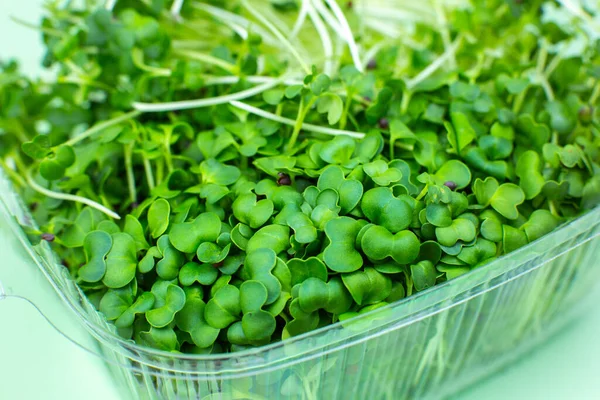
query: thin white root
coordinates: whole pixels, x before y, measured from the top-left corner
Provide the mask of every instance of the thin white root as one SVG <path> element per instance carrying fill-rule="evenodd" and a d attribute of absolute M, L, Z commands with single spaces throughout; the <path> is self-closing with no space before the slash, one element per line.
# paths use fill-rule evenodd
<path fill-rule="evenodd" d="M 243 79 L 251 83 L 256 84 L 260 84 L 277 81 L 289 86 L 294 85 L 302 85 L 304 80 L 300 79 L 288 79 L 280 80 L 279 78 L 275 78 L 267 76 L 247 76 L 243 78 Z M 235 84 L 242 80 L 242 78 L 238 76 L 211 76 L 206 78 L 204 84 L 208 86 L 212 85 L 229 84 Z"/>
<path fill-rule="evenodd" d="M 181 21 L 181 18 L 180 13 L 183 6 L 184 0 L 174 0 L 174 1 L 170 10 L 170 12 L 173 18 L 178 21 Z"/>
<path fill-rule="evenodd" d="M 302 0 L 301 8 L 299 12 L 298 16 L 291 32 L 288 38 L 291 41 L 297 36 L 305 22 L 307 14 L 308 14 L 310 6 L 310 0 Z"/>
<path fill-rule="evenodd" d="M 280 116 L 249 105 L 239 101 L 231 101 L 230 104 L 234 107 L 273 121 L 292 126 L 296 125 L 296 120 L 294 120 Z M 359 139 L 366 137 L 364 133 L 342 130 L 324 127 L 306 123 L 303 123 L 301 129 L 316 133 L 336 136 L 345 135 Z"/>
<path fill-rule="evenodd" d="M 330 76 L 333 74 L 333 46 L 329 32 L 327 28 L 314 8 L 310 4 L 308 9 L 309 17 L 319 35 L 322 43 L 325 57 L 324 73 Z M 306 4 L 311 0 L 305 0 Z"/>
<path fill-rule="evenodd" d="M 281 43 L 275 38 L 265 29 L 255 24 L 242 16 L 235 14 L 223 9 L 208 4 L 195 2 L 191 5 L 196 9 L 207 13 L 218 19 L 232 29 L 238 29 L 241 27 L 245 32 L 244 36 L 240 35 L 244 38 L 248 38 L 248 30 L 251 25 L 253 30 L 262 37 L 265 42 L 280 48 Z"/>
<path fill-rule="evenodd" d="M 313 7 L 317 10 L 324 20 L 340 37 L 344 36 L 342 27 L 340 25 L 337 19 L 334 17 L 321 0 L 312 0 Z"/>
<path fill-rule="evenodd" d="M 110 11 L 114 10 L 113 9 L 116 4 L 117 0 L 106 0 L 105 7 L 106 10 Z"/>
<path fill-rule="evenodd" d="M 446 51 L 419 74 L 413 78 L 406 81 L 407 89 L 411 90 L 412 89 L 432 75 L 434 73 L 452 57 L 453 57 L 457 49 L 462 41 L 462 36 L 459 36 Z"/>
<path fill-rule="evenodd" d="M 159 103 L 148 103 L 134 102 L 133 106 L 137 111 L 144 112 L 161 112 L 182 110 L 206 107 L 216 105 L 228 103 L 235 100 L 240 100 L 252 97 L 276 86 L 281 83 L 283 79 L 275 79 L 275 80 L 259 85 L 250 89 L 226 95 L 203 99 L 190 100 L 173 102 Z"/>
<path fill-rule="evenodd" d="M 281 41 L 294 57 L 298 62 L 302 68 L 307 74 L 311 74 L 311 70 L 302 58 L 296 49 L 289 41 L 277 28 L 252 6 L 251 6 L 249 1 L 243 0 L 242 1 L 243 6 L 259 21 L 268 29 L 269 29 L 274 36 Z"/>
<path fill-rule="evenodd" d="M 341 27 L 344 34 L 343 36 L 347 43 L 349 47 L 352 58 L 355 66 L 360 72 L 364 72 L 363 65 L 359 53 L 358 47 L 355 40 L 351 29 L 345 16 L 343 12 L 335 0 L 325 0 L 333 12 L 339 23 Z"/>
<path fill-rule="evenodd" d="M 77 202 L 87 205 L 102 212 L 112 218 L 117 219 L 122 219 L 118 214 L 104 206 L 96 202 L 86 198 L 79 196 L 64 193 L 60 193 L 52 191 L 43 187 L 36 182 L 28 171 L 27 176 L 27 181 L 31 188 L 45 196 L 61 200 Z"/>

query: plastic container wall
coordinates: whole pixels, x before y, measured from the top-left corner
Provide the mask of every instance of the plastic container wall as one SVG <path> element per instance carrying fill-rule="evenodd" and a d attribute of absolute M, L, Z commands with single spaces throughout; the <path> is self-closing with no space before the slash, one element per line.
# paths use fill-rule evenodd
<path fill-rule="evenodd" d="M 117 337 L 113 328 L 91 305 L 56 260 L 46 243 L 32 248 L 17 223 L 13 224 L 14 232 L 28 249 L 39 267 L 39 271 L 57 291 L 68 312 L 75 315 L 88 334 L 86 338 L 66 335 L 103 359 L 115 378 L 115 383 L 124 388 L 125 398 L 160 399 L 196 398 L 201 399 L 372 399 L 437 398 L 456 392 L 511 362 L 533 346 L 540 343 L 580 311 L 584 312 L 596 296 L 600 274 L 600 209 L 596 209 L 535 242 L 470 273 L 399 302 L 352 319 L 282 342 L 256 349 L 230 354 L 208 356 L 173 354 L 141 347 Z M 0 171 L 0 211 L 11 214 L 22 224 L 33 223 Z M 23 296 L 27 296 L 28 287 L 21 287 Z M 2 272 L 0 268 L 0 280 L 10 275 Z M 47 315 L 51 321 L 59 316 Z M 19 293 L 19 286 L 12 289 Z"/>

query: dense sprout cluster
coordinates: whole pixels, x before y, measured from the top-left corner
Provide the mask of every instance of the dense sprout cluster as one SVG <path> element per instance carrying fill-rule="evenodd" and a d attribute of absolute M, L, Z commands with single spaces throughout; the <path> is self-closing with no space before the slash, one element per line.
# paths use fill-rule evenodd
<path fill-rule="evenodd" d="M 454 278 L 535 240 L 600 203 L 600 119 L 597 106 L 600 93 L 599 10 L 587 7 L 571 14 L 552 2 L 489 1 L 474 8 L 467 2 L 451 2 L 445 7 L 434 1 L 405 10 L 412 22 L 405 32 L 394 18 L 373 24 L 381 3 L 317 1 L 228 2 L 227 6 L 187 0 L 172 16 L 165 1 L 119 1 L 112 10 L 90 6 L 65 9 L 51 3 L 41 28 L 47 49 L 43 64 L 58 71 L 52 82 L 33 81 L 21 76 L 15 63 L 5 62 L 0 69 L 0 162 L 42 227 L 28 232 L 33 241 L 48 240 L 90 300 L 124 337 L 162 350 L 201 353 L 228 352 L 281 340 L 368 312 Z"/>

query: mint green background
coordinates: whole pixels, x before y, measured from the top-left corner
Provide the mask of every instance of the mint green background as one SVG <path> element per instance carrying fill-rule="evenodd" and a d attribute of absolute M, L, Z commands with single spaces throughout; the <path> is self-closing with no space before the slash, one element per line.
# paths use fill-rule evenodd
<path fill-rule="evenodd" d="M 0 300 L 0 399 L 17 399 L 110 400 L 119 398 L 108 374 L 98 359 L 76 346 L 55 330 L 30 303 L 16 299 Z M 600 309 L 595 309 L 568 329 L 555 337 L 545 345 L 516 364 L 457 397 L 462 400 L 539 399 L 600 399 Z M 41 11 L 41 0 L 0 0 L 0 59 L 16 57 L 21 61 L 26 72 L 32 74 L 37 73 L 41 52 L 38 33 L 9 21 L 10 14 L 31 22 L 37 22 Z M 24 278 L 34 286 L 46 283 L 29 277 L 35 267 L 17 241 L 11 235 L 5 220 L 0 216 L 0 280 L 9 277 Z M 77 324 L 66 315 L 51 318 L 53 323 L 78 333 Z M 48 302 L 43 311 L 49 314 L 56 310 Z M 10 282 L 4 281 L 4 285 L 8 291 L 19 289 L 10 288 Z"/>

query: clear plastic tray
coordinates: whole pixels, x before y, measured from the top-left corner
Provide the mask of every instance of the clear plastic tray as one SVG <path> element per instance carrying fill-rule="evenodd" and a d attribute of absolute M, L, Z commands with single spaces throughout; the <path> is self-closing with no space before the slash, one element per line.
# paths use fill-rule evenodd
<path fill-rule="evenodd" d="M 32 247 L 19 225 L 36 225 L 0 169 L 0 214 L 9 219 L 13 231 L 33 259 L 31 271 L 11 271 L 10 265 L 0 265 L 0 298 L 25 298 L 33 304 L 71 341 L 102 359 L 127 398 L 170 399 L 190 398 L 207 399 L 368 399 L 441 398 L 453 394 L 508 364 L 534 346 L 542 342 L 579 312 L 590 308 L 597 292 L 600 275 L 600 208 L 594 210 L 521 249 L 467 274 L 406 299 L 353 319 L 332 325 L 279 343 L 238 353 L 217 355 L 185 355 L 144 348 L 120 338 L 89 302 L 57 260 L 47 243 Z M 63 323 L 67 314 L 80 322 L 76 325 Z"/>

